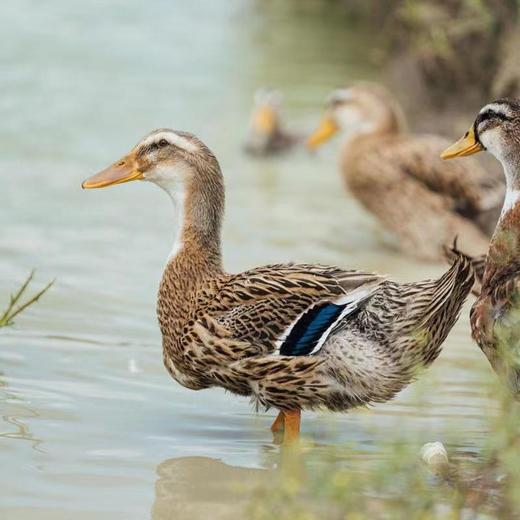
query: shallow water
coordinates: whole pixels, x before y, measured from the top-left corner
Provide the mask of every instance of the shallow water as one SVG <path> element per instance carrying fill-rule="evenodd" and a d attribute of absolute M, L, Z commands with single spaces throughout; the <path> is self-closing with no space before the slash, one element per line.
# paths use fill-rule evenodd
<path fill-rule="evenodd" d="M 4 44 L 0 48 L 0 153 L 2 239 L 0 245 L 0 306 L 33 267 L 37 267 L 37 285 L 56 277 L 55 287 L 12 328 L 0 331 L 0 454 L 2 465 L 0 516 L 4 519 L 129 518 L 228 518 L 239 515 L 248 493 L 236 493 L 236 482 L 258 482 L 267 477 L 263 470 L 277 465 L 278 448 L 272 444 L 268 429 L 274 413 L 255 415 L 247 401 L 214 389 L 195 394 L 171 381 L 163 367 L 155 310 L 156 290 L 176 227 L 168 199 L 154 187 L 135 183 L 101 191 L 83 192 L 79 185 L 85 177 L 114 161 L 152 128 L 164 126 L 194 131 L 216 152 L 225 174 L 228 194 L 223 247 L 226 265 L 231 271 L 273 261 L 317 261 L 386 272 L 403 281 L 440 274 L 442 266 L 414 263 L 385 246 L 381 229 L 343 190 L 336 169 L 337 142 L 313 157 L 302 151 L 276 160 L 255 161 L 241 155 L 240 146 L 254 89 L 261 85 L 273 85 L 286 91 L 286 114 L 296 127 L 311 128 L 329 89 L 353 77 L 378 78 L 379 70 L 366 59 L 368 36 L 360 33 L 340 12 L 320 10 L 314 2 L 292 3 L 223 1 L 173 2 L 78 2 L 23 0 L 0 5 Z M 348 414 L 306 413 L 302 431 L 319 449 L 349 443 L 358 447 L 360 456 L 377 460 L 379 444 L 395 432 L 406 433 L 418 443 L 443 439 L 453 453 L 470 458 L 477 456 L 487 436 L 486 413 L 496 406 L 485 390 L 491 374 L 486 361 L 469 339 L 467 315 L 465 311 L 434 368 L 390 403 Z"/>

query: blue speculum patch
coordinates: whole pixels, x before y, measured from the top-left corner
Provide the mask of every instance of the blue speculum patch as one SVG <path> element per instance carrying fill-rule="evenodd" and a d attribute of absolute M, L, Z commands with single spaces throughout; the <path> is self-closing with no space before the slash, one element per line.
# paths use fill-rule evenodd
<path fill-rule="evenodd" d="M 283 343 L 280 350 L 280 355 L 296 356 L 309 354 L 316 346 L 323 335 L 327 330 L 338 318 L 346 305 L 338 305 L 330 303 L 326 303 L 314 307 L 304 313 L 292 329 L 290 333 Z"/>

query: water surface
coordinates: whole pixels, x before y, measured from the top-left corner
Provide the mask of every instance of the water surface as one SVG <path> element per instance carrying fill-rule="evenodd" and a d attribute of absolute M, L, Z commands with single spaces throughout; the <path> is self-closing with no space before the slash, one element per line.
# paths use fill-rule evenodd
<path fill-rule="evenodd" d="M 303 151 L 275 160 L 255 161 L 241 155 L 240 146 L 254 89 L 265 84 L 285 91 L 286 115 L 295 128 L 308 129 L 314 124 L 327 91 L 351 78 L 379 78 L 379 67 L 366 58 L 372 37 L 361 32 L 340 11 L 326 10 L 313 2 L 157 1 L 80 2 L 21 0 L 0 6 L 4 44 L 0 48 L 0 153 L 2 239 L 0 245 L 0 293 L 3 302 L 34 266 L 39 284 L 56 277 L 55 287 L 12 328 L 0 331 L 0 453 L 3 474 L 0 496 L 0 516 L 5 519 L 132 518 L 229 518 L 239 514 L 249 494 L 236 492 L 236 482 L 261 483 L 267 469 L 277 466 L 278 448 L 272 444 L 268 429 L 274 413 L 255 415 L 246 399 L 230 396 L 217 389 L 196 393 L 184 389 L 171 380 L 163 368 L 159 333 L 155 319 L 156 288 L 177 226 L 167 197 L 153 186 L 136 183 L 85 193 L 79 184 L 87 176 L 115 161 L 153 127 L 171 127 L 195 132 L 216 152 L 226 177 L 227 203 L 224 238 L 225 263 L 230 272 L 273 261 L 317 261 L 386 272 L 403 281 L 438 275 L 443 266 L 414 263 L 384 245 L 382 229 L 344 191 L 336 169 L 337 141 L 313 157 Z M 348 414 L 305 413 L 302 431 L 319 449 L 349 443 L 358 447 L 360 456 L 377 460 L 379 444 L 396 431 L 409 433 L 418 443 L 441 439 L 458 454 L 477 455 L 487 435 L 485 413 L 495 406 L 484 388 L 491 371 L 468 335 L 468 319 L 465 311 L 434 368 L 390 403 Z"/>

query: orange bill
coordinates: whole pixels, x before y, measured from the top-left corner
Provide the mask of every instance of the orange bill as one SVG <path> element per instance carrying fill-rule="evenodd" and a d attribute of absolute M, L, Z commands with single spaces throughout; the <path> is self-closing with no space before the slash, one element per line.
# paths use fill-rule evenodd
<path fill-rule="evenodd" d="M 112 185 L 124 183 L 143 178 L 142 172 L 137 167 L 134 155 L 131 153 L 112 165 L 89 178 L 82 183 L 82 187 L 85 189 L 90 189 L 101 188 Z"/>
<path fill-rule="evenodd" d="M 452 159 L 451 158 L 468 156 L 482 151 L 484 148 L 476 139 L 473 127 L 471 127 L 462 138 L 441 153 L 441 158 L 444 159 Z"/>
<path fill-rule="evenodd" d="M 325 114 L 322 119 L 318 127 L 312 135 L 307 139 L 306 146 L 310 149 L 314 149 L 329 139 L 338 132 L 339 128 L 333 118 L 329 114 Z"/>
<path fill-rule="evenodd" d="M 269 105 L 265 105 L 258 108 L 253 117 L 253 127 L 256 132 L 263 134 L 271 134 L 275 130 L 276 122 L 276 117 L 273 109 Z"/>

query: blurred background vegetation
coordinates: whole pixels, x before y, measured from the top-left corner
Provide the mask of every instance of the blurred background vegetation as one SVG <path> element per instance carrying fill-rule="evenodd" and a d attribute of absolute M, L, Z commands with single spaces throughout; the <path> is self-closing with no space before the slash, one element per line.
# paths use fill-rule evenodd
<path fill-rule="evenodd" d="M 409 61 L 412 65 L 409 70 L 415 69 L 424 92 L 431 103 L 440 104 L 447 98 L 446 92 L 450 92 L 450 101 L 456 98 L 459 103 L 461 98 L 472 102 L 479 101 L 483 98 L 517 95 L 519 74 L 517 46 L 518 30 L 517 26 L 519 3 L 515 0 L 398 0 L 391 2 L 380 2 L 376 0 L 342 0 L 345 6 L 355 18 L 375 31 L 382 31 L 385 39 L 386 58 L 395 66 L 395 59 Z"/>

